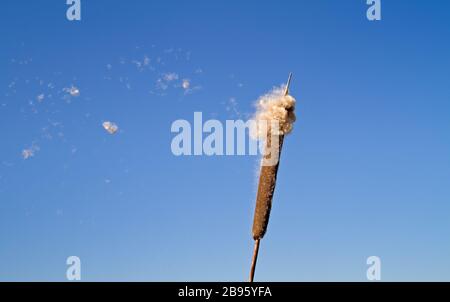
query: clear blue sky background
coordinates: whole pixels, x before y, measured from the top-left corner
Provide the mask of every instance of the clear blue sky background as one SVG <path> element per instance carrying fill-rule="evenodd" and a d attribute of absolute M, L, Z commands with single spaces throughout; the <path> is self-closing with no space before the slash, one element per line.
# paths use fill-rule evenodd
<path fill-rule="evenodd" d="M 446 1 L 382 1 L 382 22 L 367 21 L 365 0 L 341 1 L 94 1 L 82 0 L 82 22 L 67 22 L 65 1 L 7 1 L 1 2 L 0 41 L 0 280 L 65 280 L 67 256 L 76 255 L 82 259 L 82 280 L 177 281 L 238 281 L 247 279 L 252 249 L 251 228 L 256 186 L 256 156 L 176 157 L 171 154 L 171 123 L 177 119 L 193 120 L 193 111 L 202 111 L 205 118 L 227 119 L 245 117 L 253 113 L 253 104 L 259 95 L 284 82 L 289 71 L 295 74 L 290 92 L 298 99 L 298 122 L 285 144 L 269 229 L 262 245 L 255 279 L 270 281 L 366 281 L 366 258 L 372 255 L 381 257 L 383 281 L 450 280 L 450 39 L 450 3 Z M 163 90 L 156 81 L 167 73 L 177 73 L 180 77 Z M 109 135 L 101 126 L 108 119 L 121 127 L 117 135 Z M 80 89 L 80 97 L 68 98 L 63 89 L 74 85 Z M 190 78 L 192 90 L 186 93 L 179 86 L 181 78 Z M 34 146 L 35 156 L 24 160 L 21 151 Z M 151 64 L 138 67 L 146 55 Z M 43 93 L 42 103 L 36 100 Z"/>

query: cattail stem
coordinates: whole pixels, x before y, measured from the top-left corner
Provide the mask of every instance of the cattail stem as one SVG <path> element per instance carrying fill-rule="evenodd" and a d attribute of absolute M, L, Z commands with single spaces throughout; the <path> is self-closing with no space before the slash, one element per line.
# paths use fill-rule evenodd
<path fill-rule="evenodd" d="M 256 266 L 258 256 L 260 241 L 258 238 L 255 242 L 253 254 L 252 260 L 250 273 L 249 282 L 253 282 L 254 278 L 254 277 Z"/>

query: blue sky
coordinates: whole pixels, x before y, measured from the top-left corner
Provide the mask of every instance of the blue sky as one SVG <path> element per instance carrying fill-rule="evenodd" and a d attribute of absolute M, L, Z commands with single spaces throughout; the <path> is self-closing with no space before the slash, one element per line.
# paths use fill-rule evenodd
<path fill-rule="evenodd" d="M 366 281 L 366 258 L 373 255 L 381 257 L 383 281 L 450 281 L 450 88 L 450 4 L 443 1 L 382 1 L 382 21 L 368 22 L 365 1 L 105 1 L 82 1 L 82 21 L 68 22 L 65 1 L 8 1 L 2 1 L 0 28 L 0 280 L 65 281 L 67 256 L 81 257 L 83 281 L 246 281 L 252 252 L 251 226 L 256 188 L 257 156 L 175 157 L 171 152 L 171 123 L 179 118 L 192 121 L 195 110 L 203 112 L 203 117 L 223 120 L 249 117 L 254 111 L 254 101 L 262 94 L 285 81 L 289 72 L 295 73 L 290 92 L 297 98 L 297 120 L 293 133 L 286 138 L 269 229 L 261 244 L 256 281 Z M 120 132 L 110 135 L 101 127 L 104 120 L 117 123 Z M 64 88 L 78 87 L 80 95 L 72 98 Z M 32 149 L 34 155 L 24 160 L 22 150 Z M 189 79 L 190 90 L 180 88 L 182 79 Z M 179 76 L 171 81 L 163 80 L 170 74 Z"/>

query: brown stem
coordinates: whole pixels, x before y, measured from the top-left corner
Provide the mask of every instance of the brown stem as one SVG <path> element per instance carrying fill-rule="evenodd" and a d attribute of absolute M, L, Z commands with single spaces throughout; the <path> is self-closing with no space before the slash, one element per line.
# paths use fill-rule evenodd
<path fill-rule="evenodd" d="M 256 239 L 255 242 L 253 255 L 252 260 L 250 273 L 249 282 L 253 282 L 254 278 L 254 277 L 256 266 L 258 256 L 260 241 L 259 239 Z"/>

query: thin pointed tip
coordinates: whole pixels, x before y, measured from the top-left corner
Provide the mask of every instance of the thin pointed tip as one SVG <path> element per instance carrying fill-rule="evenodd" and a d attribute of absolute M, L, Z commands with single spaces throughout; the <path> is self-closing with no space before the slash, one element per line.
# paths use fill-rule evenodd
<path fill-rule="evenodd" d="M 293 73 L 291 71 L 289 74 L 288 80 L 286 85 L 285 94 L 286 95 L 290 94 L 289 93 L 289 89 Z"/>

